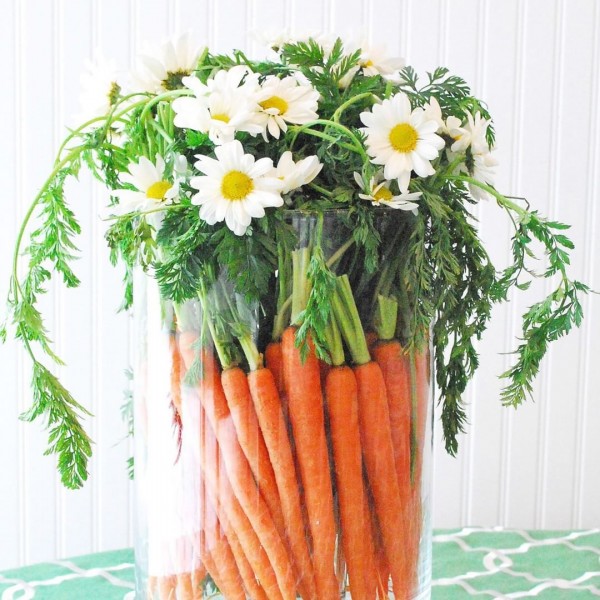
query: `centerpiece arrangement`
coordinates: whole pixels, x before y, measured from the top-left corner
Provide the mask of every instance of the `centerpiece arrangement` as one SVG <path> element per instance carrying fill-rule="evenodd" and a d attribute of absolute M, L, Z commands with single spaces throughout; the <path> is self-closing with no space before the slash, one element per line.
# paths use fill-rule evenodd
<path fill-rule="evenodd" d="M 64 195 L 65 182 L 86 167 L 111 190 L 106 237 L 112 262 L 124 266 L 123 309 L 134 307 L 138 351 L 134 374 L 136 456 L 135 473 L 138 496 L 138 597 L 156 598 L 340 598 L 426 598 L 430 589 L 430 479 L 432 380 L 436 380 L 446 449 L 454 455 L 466 419 L 461 395 L 479 363 L 474 344 L 486 328 L 493 304 L 507 300 L 510 288 L 526 289 L 529 275 L 553 279 L 557 289 L 527 310 L 513 366 L 506 372 L 502 403 L 517 407 L 527 396 L 548 344 L 582 322 L 580 296 L 588 287 L 568 277 L 570 242 L 561 223 L 546 220 L 522 200 L 501 195 L 494 187 L 494 130 L 486 107 L 460 78 L 440 68 L 419 81 L 413 69 L 373 48 L 314 38 L 273 45 L 270 59 L 252 60 L 239 50 L 225 56 L 197 49 L 186 35 L 164 45 L 157 56 L 144 56 L 127 84 L 106 68 L 88 80 L 101 95 L 86 95 L 90 118 L 64 138 L 54 168 L 28 212 L 18 236 L 8 303 L 13 327 L 33 360 L 33 403 L 24 420 L 44 419 L 63 483 L 75 489 L 85 482 L 92 445 L 80 421 L 89 414 L 56 379 L 42 357 L 59 364 L 37 304 L 54 273 L 70 288 L 80 283 L 72 269 L 79 225 Z M 472 210 L 479 200 L 493 201 L 514 225 L 512 265 L 496 270 L 479 238 Z M 535 243 L 549 258 L 542 274 L 530 268 Z"/>

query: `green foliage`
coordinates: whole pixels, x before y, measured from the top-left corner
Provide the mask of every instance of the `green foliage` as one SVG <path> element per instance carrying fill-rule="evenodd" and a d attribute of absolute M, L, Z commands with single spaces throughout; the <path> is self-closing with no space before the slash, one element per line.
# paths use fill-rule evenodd
<path fill-rule="evenodd" d="M 399 305 L 396 333 L 411 351 L 423 349 L 432 333 L 446 447 L 453 455 L 457 450 L 457 435 L 465 429 L 464 390 L 479 364 L 474 344 L 487 325 L 493 303 L 508 301 L 512 289 L 526 290 L 532 276 L 558 280 L 557 288 L 526 311 L 515 364 L 502 376 L 509 380 L 501 398 L 506 405 L 518 406 L 529 393 L 549 344 L 582 322 L 581 296 L 590 289 L 566 275 L 573 245 L 561 223 L 544 220 L 536 211 L 526 210 L 473 177 L 475 160 L 470 148 L 454 156 L 443 150 L 432 163 L 435 175 L 411 178 L 410 192 L 421 192 L 418 215 L 406 213 L 390 227 L 381 227 L 383 213 L 392 213 L 360 198 L 352 174 L 358 172 L 369 185 L 379 168 L 369 157 L 360 114 L 398 92 L 406 93 L 414 109 L 437 99 L 445 118 L 490 117 L 485 104 L 473 96 L 465 81 L 442 67 L 428 74 L 422 86 L 411 66 L 401 70 L 399 82 L 364 75 L 360 50 L 347 51 L 339 39 L 327 50 L 314 40 L 285 44 L 279 50 L 281 62 L 252 61 L 240 50 L 227 55 L 201 54 L 194 72 L 203 84 L 220 70 L 244 64 L 263 82 L 267 76 L 303 75 L 319 94 L 318 119 L 301 125 L 289 123 L 279 137 L 268 139 L 239 130 L 235 135 L 247 154 L 277 162 L 284 152 L 291 151 L 296 162 L 315 155 L 323 166 L 317 177 L 299 191 L 282 194 L 283 208 L 267 208 L 264 218 L 254 218 L 243 236 L 235 235 L 222 221 L 211 226 L 201 219 L 195 202 L 194 167 L 184 174 L 175 171 L 179 153 L 193 166 L 198 155 L 212 156 L 216 148 L 207 131 L 185 130 L 175 126 L 172 101 L 191 92 L 181 87 L 183 72 L 168 73 L 165 93 L 123 95 L 118 85 L 112 87 L 110 111 L 70 132 L 60 147 L 55 167 L 27 213 L 16 244 L 8 304 L 8 320 L 33 360 L 33 404 L 25 419 L 43 418 L 49 431 L 49 452 L 57 454 L 60 474 L 67 487 L 79 487 L 85 479 L 92 444 L 79 423 L 86 412 L 36 356 L 39 349 L 54 363 L 63 364 L 54 351 L 38 305 L 55 273 L 68 288 L 80 285 L 73 268 L 79 224 L 63 193 L 67 179 L 78 176 L 82 164 L 111 191 L 134 188 L 124 176 L 143 156 L 155 162 L 157 153 L 167 162 L 163 178 L 180 186 L 177 204 L 160 201 L 150 210 L 113 216 L 106 235 L 112 265 L 123 264 L 123 310 L 133 304 L 133 272 L 140 267 L 156 279 L 163 299 L 177 304 L 198 299 L 203 305 L 202 344 L 211 336 L 224 366 L 242 361 L 242 352 L 250 366 L 260 362 L 259 352 L 249 334 L 248 323 L 258 322 L 260 349 L 265 344 L 265 331 L 280 335 L 292 311 L 304 355 L 312 338 L 319 357 L 327 360 L 332 298 L 336 299 L 336 275 L 343 275 L 342 305 L 353 312 L 353 323 L 345 322 L 345 340 L 362 359 L 367 351 L 362 327 L 372 324 L 378 297 L 390 299 L 387 310 Z M 511 265 L 497 273 L 478 236 L 467 186 L 477 185 L 493 196 L 515 225 Z M 342 220 L 348 240 L 323 239 L 323 214 L 328 210 L 344 209 Z M 303 238 L 294 229 L 294 218 L 309 213 L 316 216 L 317 228 Z M 544 272 L 538 274 L 531 265 L 534 244 L 543 248 L 548 263 Z M 300 276 L 292 273 L 291 255 L 308 248 Z M 203 373 L 193 366 L 187 378 L 194 383 Z M 495 135 L 491 123 L 485 134 L 491 148 Z M 447 150 L 455 142 L 448 134 L 443 135 Z M 0 340 L 7 339 L 5 325 L 0 328 Z M 113 207 L 120 201 L 115 193 L 109 202 Z M 329 265 L 325 258 L 339 254 Z"/>
<path fill-rule="evenodd" d="M 320 359 L 330 362 L 330 358 L 327 345 L 327 329 L 330 320 L 331 306 L 331 299 L 336 287 L 336 276 L 329 268 L 326 263 L 322 247 L 322 236 L 323 220 L 321 215 L 319 220 L 306 276 L 309 282 L 310 290 L 305 309 L 298 314 L 297 320 L 300 324 L 296 334 L 296 344 L 300 349 L 302 360 L 307 358 L 309 350 L 309 340 L 312 340 L 317 355 Z"/>
<path fill-rule="evenodd" d="M 91 415 L 88 411 L 75 401 L 71 395 L 62 385 L 55 376 L 51 373 L 40 363 L 36 361 L 33 365 L 32 383 L 33 395 L 33 403 L 29 410 L 21 415 L 22 419 L 30 422 L 40 418 L 45 419 L 45 426 L 49 430 L 48 447 L 45 454 L 58 454 L 58 466 L 62 482 L 67 487 L 73 489 L 80 488 L 87 479 L 87 464 L 91 454 L 91 441 L 85 432 L 80 422 L 82 415 Z"/>
<path fill-rule="evenodd" d="M 501 376 L 510 381 L 502 391 L 503 404 L 517 407 L 532 393 L 532 383 L 539 371 L 540 364 L 548 349 L 549 343 L 567 334 L 573 327 L 581 324 L 583 316 L 580 295 L 590 291 L 588 286 L 567 276 L 566 268 L 570 263 L 568 251 L 574 248 L 572 241 L 560 231 L 568 230 L 569 226 L 558 222 L 548 221 L 539 217 L 536 210 L 520 216 L 512 242 L 513 256 L 513 264 L 505 269 L 492 291 L 492 296 L 495 301 L 505 301 L 510 288 L 514 286 L 526 290 L 532 280 L 521 281 L 520 277 L 524 273 L 546 279 L 559 275 L 559 285 L 544 299 L 533 304 L 523 315 L 521 342 L 514 353 L 517 358 L 516 363 Z M 536 259 L 530 246 L 534 240 L 541 243 L 548 261 L 548 266 L 543 273 L 537 274 L 527 264 L 527 259 Z"/>

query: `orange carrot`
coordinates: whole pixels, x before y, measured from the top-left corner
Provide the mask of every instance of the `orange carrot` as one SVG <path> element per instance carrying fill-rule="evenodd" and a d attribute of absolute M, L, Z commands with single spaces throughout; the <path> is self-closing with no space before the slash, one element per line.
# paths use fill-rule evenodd
<path fill-rule="evenodd" d="M 198 354 L 198 350 L 194 348 L 198 338 L 198 333 L 193 331 L 182 331 L 178 333 L 178 347 L 180 355 L 184 362 L 186 369 L 189 369 Z"/>
<path fill-rule="evenodd" d="M 227 403 L 218 371 L 208 367 L 201 383 L 201 401 L 208 419 L 215 432 L 221 451 L 227 476 L 235 495 L 251 523 L 268 556 L 278 581 L 282 595 L 287 600 L 295 600 L 295 586 L 293 572 L 285 546 L 275 526 L 267 505 L 257 487 L 250 467 L 240 445 L 233 421 Z M 209 364 L 210 359 L 206 357 L 205 362 Z"/>
<path fill-rule="evenodd" d="M 277 389 L 280 394 L 284 392 L 285 388 L 283 370 L 283 362 L 281 342 L 273 341 L 267 345 L 265 352 L 265 360 L 266 366 L 272 373 L 276 383 Z"/>
<path fill-rule="evenodd" d="M 199 568 L 194 570 L 191 575 L 192 588 L 193 596 L 192 595 L 193 600 L 203 600 L 203 582 L 207 574 L 207 569 L 203 566 Z"/>
<path fill-rule="evenodd" d="M 181 413 L 182 398 L 181 393 L 182 367 L 182 358 L 179 349 L 176 332 L 172 332 L 169 337 L 169 343 L 171 358 L 170 388 L 171 392 L 171 400 L 178 413 Z"/>
<path fill-rule="evenodd" d="M 255 531 L 234 493 L 228 478 L 224 472 L 220 477 L 216 467 L 218 460 L 207 461 L 207 455 L 211 455 L 218 446 L 217 438 L 212 427 L 202 412 L 205 419 L 204 446 L 209 453 L 202 453 L 200 462 L 203 470 L 206 494 L 210 498 L 219 498 L 219 511 L 226 517 L 225 521 L 230 524 L 235 532 L 256 577 L 270 600 L 280 600 L 282 597 L 274 571 Z"/>
<path fill-rule="evenodd" d="M 232 552 L 227 540 L 222 534 L 218 515 L 219 497 L 214 492 L 206 494 L 204 504 L 203 526 L 204 530 L 204 546 L 206 553 L 211 554 L 208 564 L 204 561 L 215 582 L 226 597 L 239 598 L 245 599 L 242 581 Z M 210 466 L 214 471 L 217 485 L 223 477 L 220 472 L 220 465 L 218 449 L 212 438 L 206 431 L 206 426 L 203 434 L 202 445 L 203 443 L 201 462 L 205 464 L 205 469 Z M 213 562 L 216 571 L 210 569 L 210 558 Z"/>
<path fill-rule="evenodd" d="M 323 404 L 318 360 L 312 347 L 304 363 L 301 358 L 299 349 L 295 345 L 295 327 L 288 327 L 284 332 L 282 339 L 282 349 L 284 364 L 284 374 L 290 419 L 296 446 L 296 452 L 313 543 L 313 562 L 315 574 L 315 582 L 319 600 L 337 599 L 339 595 L 337 580 L 334 571 L 336 532 L 334 520 L 333 497 L 324 422 Z"/>
<path fill-rule="evenodd" d="M 375 561 L 370 533 L 371 524 L 366 511 L 366 496 L 363 481 L 361 445 L 358 418 L 357 385 L 353 370 L 347 366 L 335 366 L 329 371 L 326 381 L 326 399 L 328 411 L 341 522 L 342 544 L 349 575 L 349 584 L 352 598 L 358 600 L 368 600 L 373 597 L 371 584 L 367 579 L 367 574 L 373 575 Z"/>
<path fill-rule="evenodd" d="M 176 597 L 177 600 L 193 600 L 193 596 L 192 577 L 191 573 L 181 573 L 177 574 Z"/>
<path fill-rule="evenodd" d="M 244 585 L 250 597 L 257 600 L 268 600 L 266 593 L 260 585 L 253 570 L 236 533 L 224 511 L 221 511 L 220 522 L 230 545 Z"/>
<path fill-rule="evenodd" d="M 235 427 L 240 445 L 247 459 L 255 479 L 268 507 L 278 532 L 282 539 L 286 540 L 285 526 L 275 477 L 269 456 L 256 414 L 245 372 L 237 366 L 222 371 L 221 379 L 227 402 Z"/>
<path fill-rule="evenodd" d="M 248 382 L 259 422 L 277 483 L 281 505 L 292 556 L 301 578 L 299 584 L 306 600 L 317 598 L 312 565 L 310 559 L 309 549 L 301 505 L 300 494 L 297 483 L 295 464 L 274 376 L 270 369 L 259 368 L 248 374 Z"/>
<path fill-rule="evenodd" d="M 158 577 L 154 576 L 150 576 L 148 577 L 147 588 L 147 592 L 148 598 L 153 599 L 158 586 Z"/>
<path fill-rule="evenodd" d="M 403 539 L 399 532 L 403 531 L 404 519 L 394 460 L 394 452 L 385 382 L 379 365 L 374 362 L 368 362 L 354 367 L 358 388 L 359 417 L 362 449 L 386 553 L 393 582 L 395 598 L 403 598 L 407 596 L 406 587 L 407 563 Z"/>
<path fill-rule="evenodd" d="M 420 487 L 422 466 L 423 450 L 425 442 L 425 437 L 430 385 L 429 381 L 430 375 L 429 352 L 427 350 L 415 355 L 416 397 L 416 440 L 417 446 L 416 451 L 415 488 L 418 482 Z"/>
<path fill-rule="evenodd" d="M 411 484 L 411 401 L 410 384 L 410 370 L 408 362 L 408 357 L 404 356 L 400 343 L 396 340 L 386 340 L 375 345 L 373 349 L 373 356 L 380 368 L 384 379 L 387 396 L 391 431 L 394 450 L 395 468 L 402 498 L 406 499 L 410 494 Z"/>
<path fill-rule="evenodd" d="M 176 596 L 176 589 L 177 579 L 175 575 L 169 575 L 169 576 L 158 577 L 158 593 L 160 600 L 175 600 Z"/>

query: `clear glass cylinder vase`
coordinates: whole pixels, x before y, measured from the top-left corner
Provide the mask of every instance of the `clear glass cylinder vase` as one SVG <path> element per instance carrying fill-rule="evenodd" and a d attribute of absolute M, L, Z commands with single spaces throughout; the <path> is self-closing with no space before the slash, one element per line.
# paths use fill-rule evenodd
<path fill-rule="evenodd" d="M 243 277 L 266 279 L 265 293 L 258 297 L 242 293 L 244 281 L 232 281 L 226 269 L 198 282 L 198 296 L 177 304 L 163 298 L 151 274 L 136 273 L 135 316 L 136 360 L 134 365 L 136 520 L 136 594 L 138 599 L 327 599 L 429 598 L 431 582 L 431 536 L 432 380 L 429 348 L 407 350 L 414 299 L 402 276 L 412 215 L 399 211 L 379 210 L 373 213 L 383 250 L 378 265 L 353 235 L 353 218 L 347 211 L 331 211 L 322 216 L 290 211 L 284 224 L 287 242 L 274 241 L 272 272 L 253 271 L 251 255 Z"/>

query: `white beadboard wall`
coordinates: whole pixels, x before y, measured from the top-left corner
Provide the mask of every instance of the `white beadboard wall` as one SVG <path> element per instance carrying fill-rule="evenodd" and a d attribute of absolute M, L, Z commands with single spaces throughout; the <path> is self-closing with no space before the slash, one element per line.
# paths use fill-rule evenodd
<path fill-rule="evenodd" d="M 0 94 L 1 136 L 0 295 L 6 294 L 12 248 L 20 220 L 50 168 L 56 147 L 78 109 L 79 73 L 96 48 L 126 67 L 143 44 L 187 29 L 219 52 L 239 47 L 252 53 L 260 50 L 251 31 L 335 32 L 344 35 L 363 35 L 402 56 L 422 72 L 442 64 L 469 80 L 475 93 L 486 99 L 496 121 L 500 162 L 498 187 L 506 193 L 527 197 L 544 214 L 573 224 L 572 236 L 577 246 L 572 273 L 600 290 L 599 246 L 600 152 L 599 143 L 600 3 L 595 0 L 306 0 L 45 0 L 4 0 L 0 4 L 0 52 L 4 85 Z M 46 439 L 39 426 L 20 423 L 16 416 L 30 404 L 28 362 L 12 341 L 0 349 L 0 380 L 3 385 L 0 404 L 0 569 L 53 558 L 132 545 L 132 497 L 124 462 L 131 451 L 119 413 L 130 355 L 129 318 L 114 312 L 119 303 L 120 274 L 109 267 L 98 215 L 104 195 L 84 174 L 79 184 L 70 186 L 73 205 L 84 229 L 79 243 L 84 257 L 77 264 L 83 286 L 74 291 L 55 286 L 45 304 L 49 328 L 69 367 L 59 370 L 67 385 L 96 416 L 87 423 L 96 445 L 89 484 L 79 492 L 62 490 L 51 458 L 42 457 Z M 600 524 L 600 369 L 600 317 L 597 297 L 585 299 L 586 328 L 557 343 L 545 363 L 535 389 L 536 401 L 514 411 L 500 407 L 497 374 L 508 368 L 521 313 L 544 286 L 539 286 L 495 312 L 493 324 L 480 344 L 481 369 L 468 391 L 469 430 L 456 460 L 446 456 L 436 434 L 434 522 L 436 526 L 485 525 L 536 528 L 578 528 Z M 483 203 L 477 208 L 483 234 L 499 267 L 509 258 L 508 226 L 494 203 Z"/>

